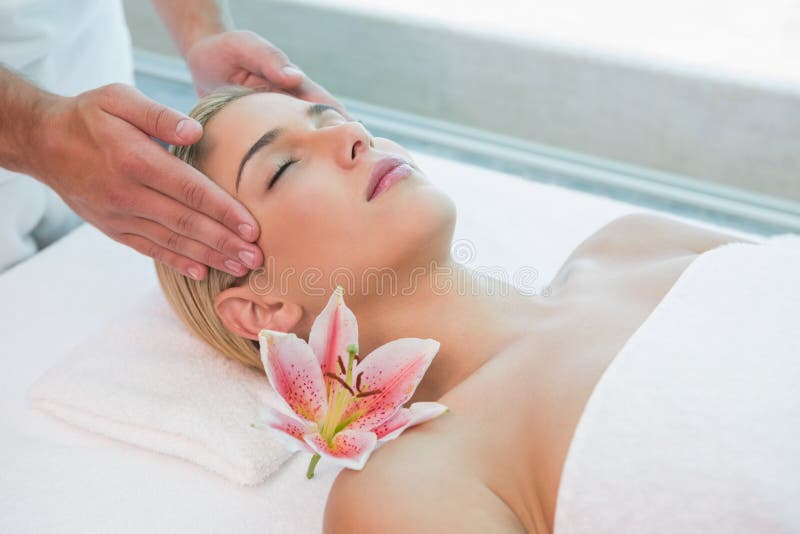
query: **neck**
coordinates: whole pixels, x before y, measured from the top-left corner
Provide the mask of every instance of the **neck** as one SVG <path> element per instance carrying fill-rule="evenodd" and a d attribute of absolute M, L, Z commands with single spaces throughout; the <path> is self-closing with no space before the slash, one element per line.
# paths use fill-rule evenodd
<path fill-rule="evenodd" d="M 414 290 L 399 290 L 389 298 L 377 299 L 366 313 L 358 312 L 359 322 L 360 352 L 366 356 L 374 349 L 392 340 L 403 337 L 432 338 L 440 342 L 440 348 L 410 401 L 436 401 L 504 349 L 530 331 L 532 323 L 542 311 L 541 301 L 536 297 L 522 294 L 512 284 L 480 275 L 474 270 L 448 259 L 444 265 L 415 279 Z"/>

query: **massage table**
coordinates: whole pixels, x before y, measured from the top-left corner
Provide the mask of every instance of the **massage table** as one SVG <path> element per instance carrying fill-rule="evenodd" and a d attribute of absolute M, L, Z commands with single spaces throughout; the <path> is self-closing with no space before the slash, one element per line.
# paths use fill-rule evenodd
<path fill-rule="evenodd" d="M 141 295 L 157 286 L 152 261 L 84 224 L 60 240 L 0 276 L 0 323 L 3 335 L 0 344 L 0 418 L 4 423 L 0 452 L 0 532 L 194 532 L 245 532 L 304 533 L 321 532 L 326 497 L 339 470 L 321 461 L 312 480 L 305 478 L 309 455 L 296 453 L 262 484 L 250 487 L 238 485 L 187 461 L 82 430 L 32 408 L 26 400 L 26 389 L 85 337 L 131 306 Z M 542 292 L 571 251 L 589 235 L 613 219 L 632 212 L 656 212 L 646 208 L 420 153 L 412 154 L 427 176 L 451 195 L 458 209 L 453 255 L 470 266 L 503 267 L 510 274 L 523 267 L 536 269 L 535 287 Z M 745 237 L 749 234 L 685 218 L 675 218 Z"/>

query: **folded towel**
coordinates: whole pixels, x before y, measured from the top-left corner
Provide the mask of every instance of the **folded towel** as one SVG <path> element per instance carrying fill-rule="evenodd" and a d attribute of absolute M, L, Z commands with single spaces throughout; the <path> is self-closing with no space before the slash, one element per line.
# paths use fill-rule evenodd
<path fill-rule="evenodd" d="M 614 359 L 592 392 L 572 439 L 561 478 L 554 529 L 557 534 L 612 532 L 673 533 L 677 532 L 774 533 L 800 532 L 800 291 L 800 235 L 782 234 L 759 244 L 730 243 L 707 252 L 695 259 Z"/>
<path fill-rule="evenodd" d="M 155 288 L 126 312 L 84 340 L 62 360 L 35 381 L 28 390 L 28 398 L 34 406 L 69 423 L 100 434 L 152 450 L 186 459 L 243 485 L 254 485 L 263 481 L 292 455 L 272 434 L 249 426 L 259 421 L 260 407 L 264 405 L 281 406 L 264 373 L 224 357 L 192 334 L 173 313 L 159 289 Z"/>

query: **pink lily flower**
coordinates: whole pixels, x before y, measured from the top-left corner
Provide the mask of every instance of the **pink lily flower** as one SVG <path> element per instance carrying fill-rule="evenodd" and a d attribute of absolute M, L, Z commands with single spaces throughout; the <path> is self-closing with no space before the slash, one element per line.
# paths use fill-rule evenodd
<path fill-rule="evenodd" d="M 400 435 L 405 429 L 432 419 L 448 411 L 448 407 L 436 402 L 416 402 L 408 408 L 402 407 L 413 395 L 439 348 L 439 342 L 432 339 L 402 338 L 386 343 L 363 358 L 358 357 L 358 329 L 354 314 L 344 303 L 342 286 L 337 286 L 325 308 L 312 324 L 308 343 L 293 334 L 264 329 L 259 334 L 261 356 L 270 384 L 279 395 L 282 409 L 265 406 L 261 414 L 267 426 L 290 451 L 303 450 L 313 454 L 306 476 L 312 479 L 317 461 L 323 456 L 333 463 L 355 470 L 361 470 L 374 450 Z"/>

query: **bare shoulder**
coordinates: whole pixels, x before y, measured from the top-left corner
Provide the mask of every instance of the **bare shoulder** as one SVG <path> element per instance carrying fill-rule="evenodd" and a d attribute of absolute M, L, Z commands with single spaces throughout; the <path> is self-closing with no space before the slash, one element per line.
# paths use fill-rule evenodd
<path fill-rule="evenodd" d="M 497 495 L 480 482 L 469 464 L 462 464 L 457 471 L 440 458 L 438 447 L 431 442 L 427 448 L 423 439 L 402 441 L 413 436 L 401 436 L 374 452 L 364 469 L 360 471 L 345 469 L 340 472 L 331 489 L 325 507 L 323 529 L 324 534 L 347 534 L 374 533 L 389 534 L 458 532 L 467 534 L 525 532 L 520 522 Z"/>
<path fill-rule="evenodd" d="M 677 254 L 699 254 L 725 244 L 735 242 L 754 243 L 743 237 L 721 232 L 702 226 L 687 223 L 675 218 L 647 213 L 632 213 L 612 220 L 582 242 L 576 250 L 577 255 L 583 254 L 608 255 L 624 255 L 640 252 L 658 253 L 666 255 Z"/>

